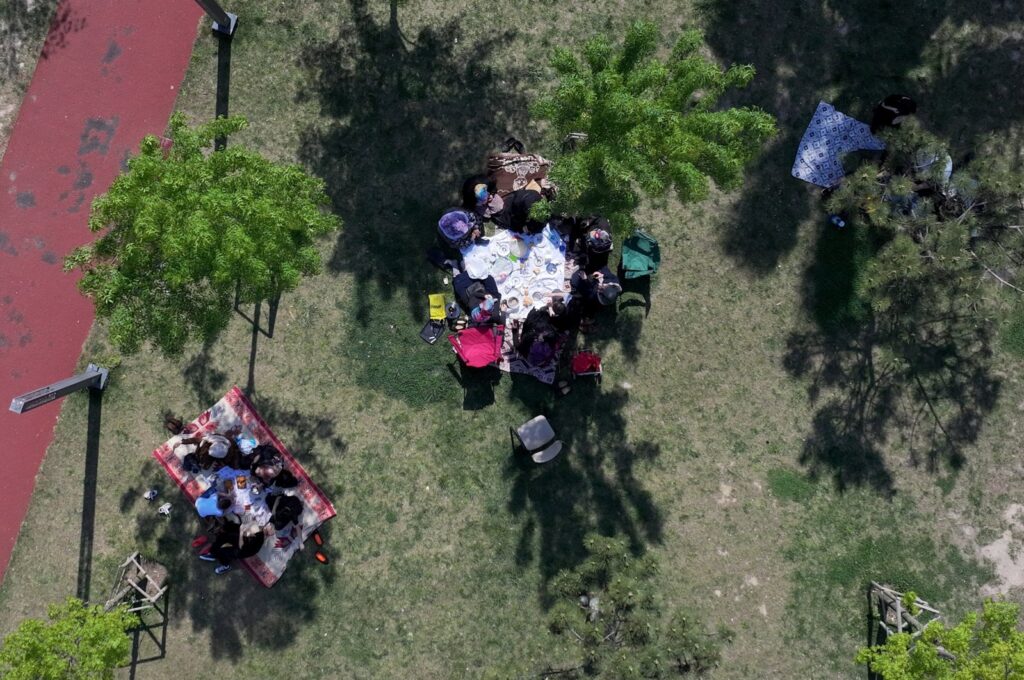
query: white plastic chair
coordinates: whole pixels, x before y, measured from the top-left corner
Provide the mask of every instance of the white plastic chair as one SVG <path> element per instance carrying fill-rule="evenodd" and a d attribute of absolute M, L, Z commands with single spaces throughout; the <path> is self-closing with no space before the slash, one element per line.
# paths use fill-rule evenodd
<path fill-rule="evenodd" d="M 539 415 L 530 420 L 516 429 L 510 428 L 513 446 L 516 447 L 515 439 L 518 438 L 520 445 L 530 456 L 533 461 L 539 464 L 549 462 L 559 455 L 563 447 L 563 442 L 556 440 L 556 435 L 545 416 Z"/>

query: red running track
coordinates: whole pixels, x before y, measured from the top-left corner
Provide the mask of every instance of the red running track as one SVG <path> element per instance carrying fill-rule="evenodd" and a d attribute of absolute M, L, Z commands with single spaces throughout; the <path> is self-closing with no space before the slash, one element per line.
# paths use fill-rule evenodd
<path fill-rule="evenodd" d="M 0 578 L 1 582 L 30 500 L 41 461 L 52 438 L 60 405 L 53 404 L 19 416 L 7 410 L 11 397 L 72 375 L 93 319 L 91 303 L 76 290 L 77 275 L 61 273 L 62 258 L 73 248 L 91 240 L 87 221 L 91 199 L 107 189 L 144 136 L 164 131 L 190 57 L 201 11 L 193 0 L 63 0 L 58 8 L 0 168 L 0 326 L 0 429 L 5 443 L 0 448 Z"/>

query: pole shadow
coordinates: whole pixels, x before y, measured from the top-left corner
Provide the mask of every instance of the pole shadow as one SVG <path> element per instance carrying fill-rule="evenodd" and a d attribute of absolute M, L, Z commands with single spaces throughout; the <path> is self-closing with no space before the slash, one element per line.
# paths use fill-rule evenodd
<path fill-rule="evenodd" d="M 103 390 L 89 387 L 88 394 L 89 399 L 83 489 L 76 597 L 84 602 L 89 602 L 91 580 L 96 508 L 100 433 L 101 427 Z"/>
<path fill-rule="evenodd" d="M 215 118 L 227 117 L 229 113 L 229 106 L 231 63 L 232 37 L 219 32 L 215 32 L 218 41 L 215 113 Z M 222 150 L 227 146 L 227 137 L 218 137 L 215 141 L 215 150 Z"/>

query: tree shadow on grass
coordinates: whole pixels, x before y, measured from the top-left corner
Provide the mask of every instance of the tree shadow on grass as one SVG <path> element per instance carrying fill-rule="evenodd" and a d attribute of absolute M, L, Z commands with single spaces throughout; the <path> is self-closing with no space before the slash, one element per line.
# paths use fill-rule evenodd
<path fill-rule="evenodd" d="M 516 71 L 496 72 L 489 64 L 494 53 L 514 39 L 514 31 L 500 30 L 475 44 L 465 40 L 458 15 L 424 27 L 411 39 L 400 30 L 397 1 L 391 0 L 389 21 L 375 19 L 366 0 L 351 0 L 351 16 L 341 20 L 335 40 L 306 48 L 299 60 L 310 76 L 302 97 L 319 101 L 324 121 L 301 134 L 300 159 L 326 182 L 329 195 L 345 224 L 328 263 L 329 272 L 352 274 L 353 298 L 344 302 L 353 319 L 337 355 L 354 360 L 360 383 L 418 407 L 456 399 L 457 389 L 439 357 L 440 349 L 423 343 L 416 335 L 426 317 L 428 293 L 445 292 L 424 254 L 434 243 L 438 218 L 445 208 L 456 204 L 463 177 L 484 170 L 485 153 L 509 134 L 508 121 L 524 122 L 526 104 Z"/>
<path fill-rule="evenodd" d="M 507 120 L 520 120 L 526 107 L 516 73 L 496 73 L 488 64 L 493 52 L 513 40 L 514 32 L 503 30 L 476 44 L 462 44 L 459 17 L 422 28 L 414 38 L 408 40 L 399 28 L 396 0 L 392 0 L 390 22 L 378 24 L 365 0 L 351 0 L 352 16 L 342 20 L 336 40 L 306 49 L 300 60 L 310 74 L 310 84 L 302 97 L 318 99 L 327 123 L 304 131 L 299 156 L 317 174 L 326 180 L 329 195 L 346 223 L 329 262 L 330 271 L 354 273 L 356 318 L 365 326 L 370 306 L 405 295 L 411 313 L 419 317 L 425 304 L 423 296 L 430 271 L 424 253 L 434 241 L 437 220 L 443 210 L 456 202 L 462 177 L 483 170 L 484 153 L 507 135 Z"/>
<path fill-rule="evenodd" d="M 212 361 L 211 350 L 214 343 L 210 342 L 203 345 L 201 350 L 186 364 L 182 372 L 184 378 L 201 404 L 211 405 L 221 398 L 227 389 L 228 377 L 226 373 L 214 367 Z"/>
<path fill-rule="evenodd" d="M 951 140 L 958 151 L 964 152 L 994 131 L 1006 130 L 1024 116 L 1024 100 L 1011 75 L 1021 73 L 1019 36 L 999 28 L 1024 19 L 1019 3 L 960 2 L 956 0 L 861 0 L 829 5 L 818 0 L 760 1 L 702 0 L 709 45 L 724 59 L 753 64 L 759 73 L 750 88 L 734 95 L 730 104 L 755 104 L 778 115 L 780 136 L 749 171 L 746 187 L 722 236 L 727 254 L 757 274 L 768 274 L 796 245 L 798 225 L 819 210 L 817 190 L 789 176 L 797 144 L 818 101 L 824 98 L 854 117 L 868 121 L 874 102 L 896 91 L 916 98 L 923 123 Z M 853 228 L 839 232 L 821 225 L 813 264 L 807 269 L 803 286 L 804 306 L 817 328 L 792 333 L 785 365 L 791 375 L 810 378 L 809 396 L 817 408 L 801 458 L 813 476 L 831 476 L 839 489 L 865 484 L 884 494 L 893 494 L 894 480 L 884 455 L 898 439 L 910 450 L 910 463 L 956 469 L 964 464 L 962 448 L 977 439 L 984 415 L 994 407 L 1001 382 L 990 374 L 990 333 L 952 312 L 914 328 L 900 321 L 879 329 L 854 294 L 854 277 L 875 244 L 861 242 Z"/>
<path fill-rule="evenodd" d="M 651 463 L 660 455 L 660 446 L 650 441 L 630 442 L 625 435 L 625 421 L 622 412 L 629 394 L 621 389 L 604 391 L 596 384 L 579 382 L 570 396 L 554 403 L 547 415 L 557 435 L 565 444 L 564 452 L 552 463 L 539 466 L 522 455 L 509 459 L 505 475 L 513 481 L 508 508 L 522 520 L 516 558 L 520 567 L 536 562 L 542 575 L 541 602 L 546 608 L 553 603 L 553 595 L 547 589 L 551 579 L 564 569 L 572 569 L 587 556 L 582 540 L 587 534 L 595 531 L 605 535 L 625 535 L 636 554 L 642 552 L 648 544 L 662 542 L 664 518 L 650 494 L 636 477 L 635 469 L 638 464 Z"/>
<path fill-rule="evenodd" d="M 210 641 L 210 655 L 215 659 L 242 660 L 247 648 L 254 646 L 264 651 L 282 650 L 291 645 L 302 626 L 317 620 L 320 591 L 331 588 L 336 576 L 333 566 L 316 563 L 308 549 L 293 556 L 285 573 L 273 588 L 266 589 L 240 566 L 222 576 L 215 575 L 213 569 L 217 564 L 199 560 L 189 545 L 192 538 L 202 532 L 198 519 L 183 509 L 167 520 L 154 512 L 140 515 L 137 520 L 137 534 L 140 542 L 156 547 L 148 556 L 168 567 L 172 586 L 169 592 L 170 617 L 187 610 L 194 632 L 208 633 Z"/>
<path fill-rule="evenodd" d="M 728 105 L 757 105 L 778 116 L 780 135 L 748 171 L 744 192 L 722 235 L 723 248 L 731 257 L 757 274 L 767 274 L 796 246 L 798 225 L 814 213 L 815 192 L 789 175 L 797 145 L 819 100 L 825 98 L 850 115 L 868 121 L 873 104 L 891 92 L 904 92 L 919 101 L 921 116 L 959 144 L 967 144 L 1024 116 L 1024 95 L 1011 74 L 1021 74 L 1019 37 L 994 38 L 965 48 L 956 59 L 944 58 L 957 66 L 940 69 L 933 82 L 917 77 L 914 70 L 944 57 L 933 55 L 936 31 L 946 23 L 953 25 L 997 26 L 1024 19 L 1024 11 L 1015 3 L 963 2 L 959 0 L 856 0 L 832 5 L 816 0 L 754 0 L 701 0 L 708 43 L 723 60 L 753 64 L 759 73 L 749 88 L 730 95 Z"/>
<path fill-rule="evenodd" d="M 924 465 L 929 472 L 958 471 L 966 462 L 962 449 L 978 439 L 985 415 L 995 407 L 1002 381 L 991 373 L 992 329 L 969 310 L 962 309 L 955 293 L 949 293 L 949 299 L 929 317 L 906 309 L 907 319 L 868 319 L 851 328 L 837 324 L 826 330 L 814 330 L 790 335 L 784 366 L 792 376 L 809 379 L 808 396 L 817 409 L 800 459 L 814 478 L 829 475 L 840 492 L 852 486 L 868 485 L 886 496 L 894 494 L 894 481 L 883 452 L 894 444 L 908 452 L 910 466 Z"/>

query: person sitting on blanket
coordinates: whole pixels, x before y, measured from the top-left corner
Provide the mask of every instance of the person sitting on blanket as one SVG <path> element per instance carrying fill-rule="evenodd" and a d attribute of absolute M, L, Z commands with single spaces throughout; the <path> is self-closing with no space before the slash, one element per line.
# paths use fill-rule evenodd
<path fill-rule="evenodd" d="M 544 366 L 554 358 L 560 337 L 559 330 L 554 320 L 554 313 L 565 314 L 565 305 L 558 301 L 551 304 L 547 309 L 531 310 L 524 322 L 515 345 L 516 351 L 524 361 L 533 366 Z"/>
<path fill-rule="evenodd" d="M 238 459 L 240 454 L 236 444 L 227 437 L 218 433 L 209 433 L 201 436 L 182 438 L 177 445 L 196 445 L 195 453 L 185 457 L 204 469 L 218 469 L 224 465 L 233 466 L 237 465 Z"/>
<path fill-rule="evenodd" d="M 588 275 L 584 270 L 577 270 L 572 276 L 570 281 L 572 293 L 572 298 L 569 304 L 573 306 L 573 313 L 578 315 L 582 318 L 581 329 L 585 332 L 592 330 L 594 318 L 601 308 L 614 304 L 622 290 L 618 277 L 606 267 Z"/>
<path fill-rule="evenodd" d="M 517 345 L 517 352 L 524 357 L 529 353 L 529 348 L 538 337 L 545 337 L 556 336 L 560 333 L 572 330 L 573 320 L 566 305 L 559 299 L 553 298 L 544 309 L 532 309 L 522 324 Z"/>
<path fill-rule="evenodd" d="M 298 481 L 292 473 L 284 468 L 284 462 L 279 453 L 272 445 L 260 445 L 254 449 L 251 459 L 250 471 L 260 482 L 266 488 L 272 492 L 276 489 L 293 488 L 298 485 Z"/>
<path fill-rule="evenodd" d="M 453 287 L 456 299 L 460 305 L 469 313 L 474 323 L 500 323 L 500 317 L 499 313 L 501 296 L 494 278 L 490 276 L 480 280 L 472 279 L 466 272 L 460 272 L 453 279 Z M 482 305 L 489 297 L 492 303 L 491 309 L 484 310 L 487 315 L 480 315 L 480 319 L 488 318 L 479 321 L 472 318 L 473 312 Z"/>
<path fill-rule="evenodd" d="M 211 518 L 224 517 L 228 512 L 232 504 L 232 499 L 227 495 L 222 493 L 218 493 L 216 486 L 212 486 L 195 500 L 196 510 L 200 517 L 205 518 Z"/>
<path fill-rule="evenodd" d="M 271 512 L 271 518 L 268 526 L 272 526 L 275 530 L 280 532 L 292 523 L 298 524 L 304 510 L 304 506 L 300 498 L 281 492 L 267 498 L 267 504 Z"/>
<path fill-rule="evenodd" d="M 461 255 L 460 251 L 473 243 L 482 237 L 483 233 L 480 223 L 480 219 L 475 212 L 469 212 L 459 209 L 450 209 L 443 214 L 438 223 L 438 232 L 448 254 Z"/>
<path fill-rule="evenodd" d="M 495 180 L 489 178 L 485 175 L 474 175 L 464 181 L 462 191 L 462 209 L 466 211 L 473 211 L 482 219 L 489 220 L 496 214 L 501 212 L 504 207 L 504 201 L 497 193 L 497 186 Z"/>
<path fill-rule="evenodd" d="M 541 186 L 536 182 L 531 182 L 525 188 L 511 192 L 504 199 L 504 206 L 502 210 L 492 216 L 492 220 L 496 226 L 515 232 L 535 234 L 543 231 L 544 223 L 535 220 L 531 220 L 529 216 L 531 207 L 539 201 L 544 199 Z"/>
<path fill-rule="evenodd" d="M 260 481 L 264 487 L 272 493 L 280 489 L 293 488 L 298 486 L 298 479 L 289 471 L 284 469 L 282 461 L 271 462 L 266 461 L 253 468 L 252 472 Z"/>
<path fill-rule="evenodd" d="M 231 570 L 233 562 L 237 559 L 245 559 L 254 556 L 259 553 L 263 546 L 267 535 L 272 532 L 271 525 L 260 527 L 250 523 L 244 527 L 238 524 L 226 523 L 217 532 L 211 545 L 210 551 L 199 555 L 200 559 L 207 561 L 216 561 L 220 563 L 215 569 L 217 576 Z"/>

